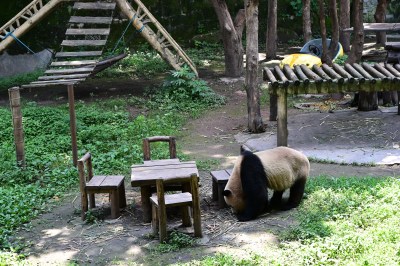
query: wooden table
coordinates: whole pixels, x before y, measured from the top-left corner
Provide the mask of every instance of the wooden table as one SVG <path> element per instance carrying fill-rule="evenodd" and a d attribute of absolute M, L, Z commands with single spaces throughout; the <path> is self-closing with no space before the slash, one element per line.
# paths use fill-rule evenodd
<path fill-rule="evenodd" d="M 143 218 L 144 222 L 151 222 L 151 207 L 150 198 L 153 186 L 155 188 L 156 180 L 160 178 L 189 177 L 192 173 L 196 173 L 198 177 L 198 170 L 195 161 L 180 162 L 179 159 L 168 159 L 166 160 L 158 160 L 144 161 L 144 163 L 139 165 L 133 165 L 131 168 L 131 183 L 132 187 L 141 187 L 141 200 L 143 211 Z M 181 188 L 187 192 L 188 188 Z"/>

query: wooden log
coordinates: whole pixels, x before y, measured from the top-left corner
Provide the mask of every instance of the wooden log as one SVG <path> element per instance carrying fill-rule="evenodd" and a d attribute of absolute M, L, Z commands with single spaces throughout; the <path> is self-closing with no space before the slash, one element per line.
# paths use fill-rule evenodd
<path fill-rule="evenodd" d="M 11 106 L 13 126 L 14 140 L 16 151 L 16 155 L 17 165 L 20 167 L 25 168 L 26 164 L 25 160 L 24 139 L 23 125 L 22 118 L 21 106 L 20 91 L 20 87 L 13 87 L 8 90 L 9 94 L 10 108 Z"/>
<path fill-rule="evenodd" d="M 285 64 L 283 68 L 283 70 L 286 75 L 289 79 L 290 80 L 294 83 L 295 86 L 299 86 L 300 82 L 300 81 L 296 75 L 293 71 L 288 64 Z"/>
<path fill-rule="evenodd" d="M 333 63 L 333 69 L 338 73 L 350 83 L 354 83 L 355 82 L 355 78 L 351 75 L 342 67 L 336 63 Z"/>
<path fill-rule="evenodd" d="M 69 106 L 70 122 L 71 142 L 72 146 L 73 164 L 76 168 L 77 164 L 78 156 L 77 147 L 76 126 L 75 102 L 74 99 L 74 87 L 73 85 L 67 85 L 68 93 Z"/>
<path fill-rule="evenodd" d="M 386 63 L 384 64 L 387 70 L 397 77 L 400 77 L 400 72 L 394 68 L 392 64 L 388 64 Z"/>
<path fill-rule="evenodd" d="M 324 80 L 312 71 L 305 65 L 301 64 L 303 65 L 300 65 L 301 70 L 303 71 L 306 76 L 307 76 L 312 80 L 313 80 L 318 83 L 322 83 L 323 81 Z"/>
<path fill-rule="evenodd" d="M 327 64 L 324 64 L 323 63 L 322 68 L 325 72 L 326 73 L 332 78 L 335 80 L 337 80 L 340 84 L 344 83 L 345 79 L 342 77 L 337 73 L 329 66 Z"/>
<path fill-rule="evenodd" d="M 387 78 L 388 78 L 393 82 L 399 82 L 400 80 L 400 79 L 399 79 L 393 74 L 383 66 L 380 64 L 376 63 L 375 65 L 374 63 L 374 68 L 382 74 Z"/>
<path fill-rule="evenodd" d="M 376 79 L 374 79 L 374 77 L 369 74 L 363 67 L 356 63 L 353 63 L 353 65 L 354 69 L 355 69 L 364 77 L 371 83 L 376 83 Z"/>
<path fill-rule="evenodd" d="M 315 65 L 313 65 L 312 70 L 322 78 L 328 82 L 333 82 L 332 78 L 325 73 L 319 66 Z"/>
<path fill-rule="evenodd" d="M 347 63 L 346 63 L 344 67 L 345 67 L 345 70 L 349 72 L 352 76 L 357 78 L 357 79 L 360 83 L 364 83 L 366 81 L 365 77 L 358 72 L 353 66 Z"/>
<path fill-rule="evenodd" d="M 280 88 L 277 93 L 278 97 L 278 114 L 277 121 L 278 119 L 277 125 L 278 123 L 277 132 L 277 146 L 287 146 L 288 142 L 288 138 L 287 119 L 287 92 L 286 88 Z"/>
<path fill-rule="evenodd" d="M 390 80 L 390 79 L 378 71 L 370 65 L 366 63 L 362 63 L 362 67 L 375 78 L 377 78 L 381 79 L 385 82 L 391 81 Z"/>
<path fill-rule="evenodd" d="M 269 117 L 269 121 L 276 121 L 277 119 L 277 95 L 276 90 L 280 87 L 274 88 L 269 88 L 270 84 L 267 84 L 268 89 L 270 92 L 270 108 L 269 106 L 270 112 Z"/>
<path fill-rule="evenodd" d="M 297 75 L 302 81 L 305 85 L 309 84 L 310 82 L 309 78 L 306 76 L 302 70 L 299 65 L 295 65 L 297 66 L 294 66 L 294 70 Z"/>
<path fill-rule="evenodd" d="M 272 85 L 272 87 L 277 87 L 279 86 L 279 82 L 275 77 L 272 72 L 270 68 L 265 67 L 264 69 L 263 67 L 263 79 L 268 82 L 269 81 Z"/>
<path fill-rule="evenodd" d="M 400 71 L 400 64 L 395 64 L 394 67 L 396 70 Z"/>
<path fill-rule="evenodd" d="M 287 86 L 291 83 L 286 77 L 279 67 L 280 66 L 275 66 L 274 69 L 275 74 L 280 80 L 284 86 Z"/>

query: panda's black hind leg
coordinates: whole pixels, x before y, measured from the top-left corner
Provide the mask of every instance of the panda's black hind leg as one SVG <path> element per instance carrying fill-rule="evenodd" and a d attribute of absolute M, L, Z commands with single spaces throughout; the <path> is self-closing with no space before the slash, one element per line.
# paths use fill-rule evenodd
<path fill-rule="evenodd" d="M 290 189 L 290 195 L 287 203 L 283 206 L 282 210 L 288 210 L 297 207 L 300 203 L 303 197 L 306 181 L 306 179 L 304 178 L 302 179 L 298 179 L 293 185 Z"/>
<path fill-rule="evenodd" d="M 285 191 L 274 191 L 270 201 L 269 208 L 269 210 L 277 209 L 281 209 L 281 206 L 282 196 L 284 192 Z"/>

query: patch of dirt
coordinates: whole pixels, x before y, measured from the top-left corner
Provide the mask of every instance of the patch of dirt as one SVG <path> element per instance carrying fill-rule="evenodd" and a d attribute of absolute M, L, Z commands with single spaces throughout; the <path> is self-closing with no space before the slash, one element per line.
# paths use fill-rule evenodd
<path fill-rule="evenodd" d="M 15 240 L 28 246 L 23 250 L 28 254 L 28 259 L 32 264 L 43 265 L 63 265 L 74 262 L 80 264 L 113 265 L 118 264 L 167 265 L 172 263 L 188 261 L 219 252 L 247 256 L 253 252 L 265 252 L 266 247 L 278 245 L 277 233 L 297 223 L 293 216 L 296 210 L 266 214 L 253 221 L 242 223 L 237 222 L 230 209 L 218 209 L 216 202 L 211 201 L 211 179 L 209 171 L 200 171 L 200 185 L 203 236 L 196 247 L 163 254 L 150 251 L 157 246 L 159 240 L 150 238 L 151 225 L 142 223 L 142 216 L 139 189 L 131 188 L 128 181 L 126 185 L 128 206 L 123 212 L 120 218 L 111 221 L 107 196 L 96 198 L 98 205 L 104 207 L 99 209 L 105 219 L 89 225 L 82 222 L 80 216 L 79 190 L 73 191 L 62 199 L 54 202 L 50 212 L 44 214 L 34 221 L 30 227 L 21 229 Z M 217 109 L 208 111 L 205 115 L 188 123 L 182 130 L 182 134 L 177 140 L 180 149 L 192 159 L 200 163 L 210 164 L 211 169 L 232 167 L 234 160 L 239 153 L 240 144 L 235 137 L 239 133 L 243 134 L 247 124 L 246 94 L 243 88 L 243 79 L 233 82 L 221 81 L 221 75 L 208 72 L 205 78 L 213 89 L 227 97 L 227 104 Z M 329 164 L 311 163 L 311 176 L 325 175 L 334 176 L 393 176 L 399 173 L 399 166 L 375 167 L 345 166 Z M 147 81 L 142 83 L 102 83 L 100 88 L 95 86 L 76 91 L 76 100 L 99 99 L 112 95 L 131 94 L 139 93 L 153 81 Z M 26 97 L 49 103 L 58 102 L 60 97 L 66 98 L 66 92 L 53 92 L 46 97 L 37 91 L 24 92 Z M 268 122 L 268 109 L 264 105 L 262 115 L 271 134 L 276 134 L 276 122 Z M 179 228 L 179 217 L 172 216 L 168 222 L 170 226 L 192 234 L 192 228 Z M 304 111 L 292 109 L 288 114 L 298 114 Z M 343 125 L 349 128 L 352 124 L 344 121 Z M 399 125 L 393 125 L 393 131 L 398 130 Z M 377 120 L 374 126 L 382 125 Z M 220 165 L 215 167 L 214 161 Z M 380 141 L 381 137 L 373 140 Z M 135 108 L 134 112 L 141 112 Z M 304 130 L 305 134 L 311 133 Z"/>

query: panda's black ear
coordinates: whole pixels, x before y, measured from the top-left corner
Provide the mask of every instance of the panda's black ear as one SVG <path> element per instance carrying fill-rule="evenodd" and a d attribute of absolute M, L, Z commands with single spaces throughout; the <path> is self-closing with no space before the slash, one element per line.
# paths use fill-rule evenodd
<path fill-rule="evenodd" d="M 240 148 L 240 154 L 242 155 L 246 152 L 251 152 L 251 150 L 245 145 L 241 145 Z"/>
<path fill-rule="evenodd" d="M 229 190 L 224 190 L 223 192 L 223 196 L 229 196 L 233 193 Z"/>

